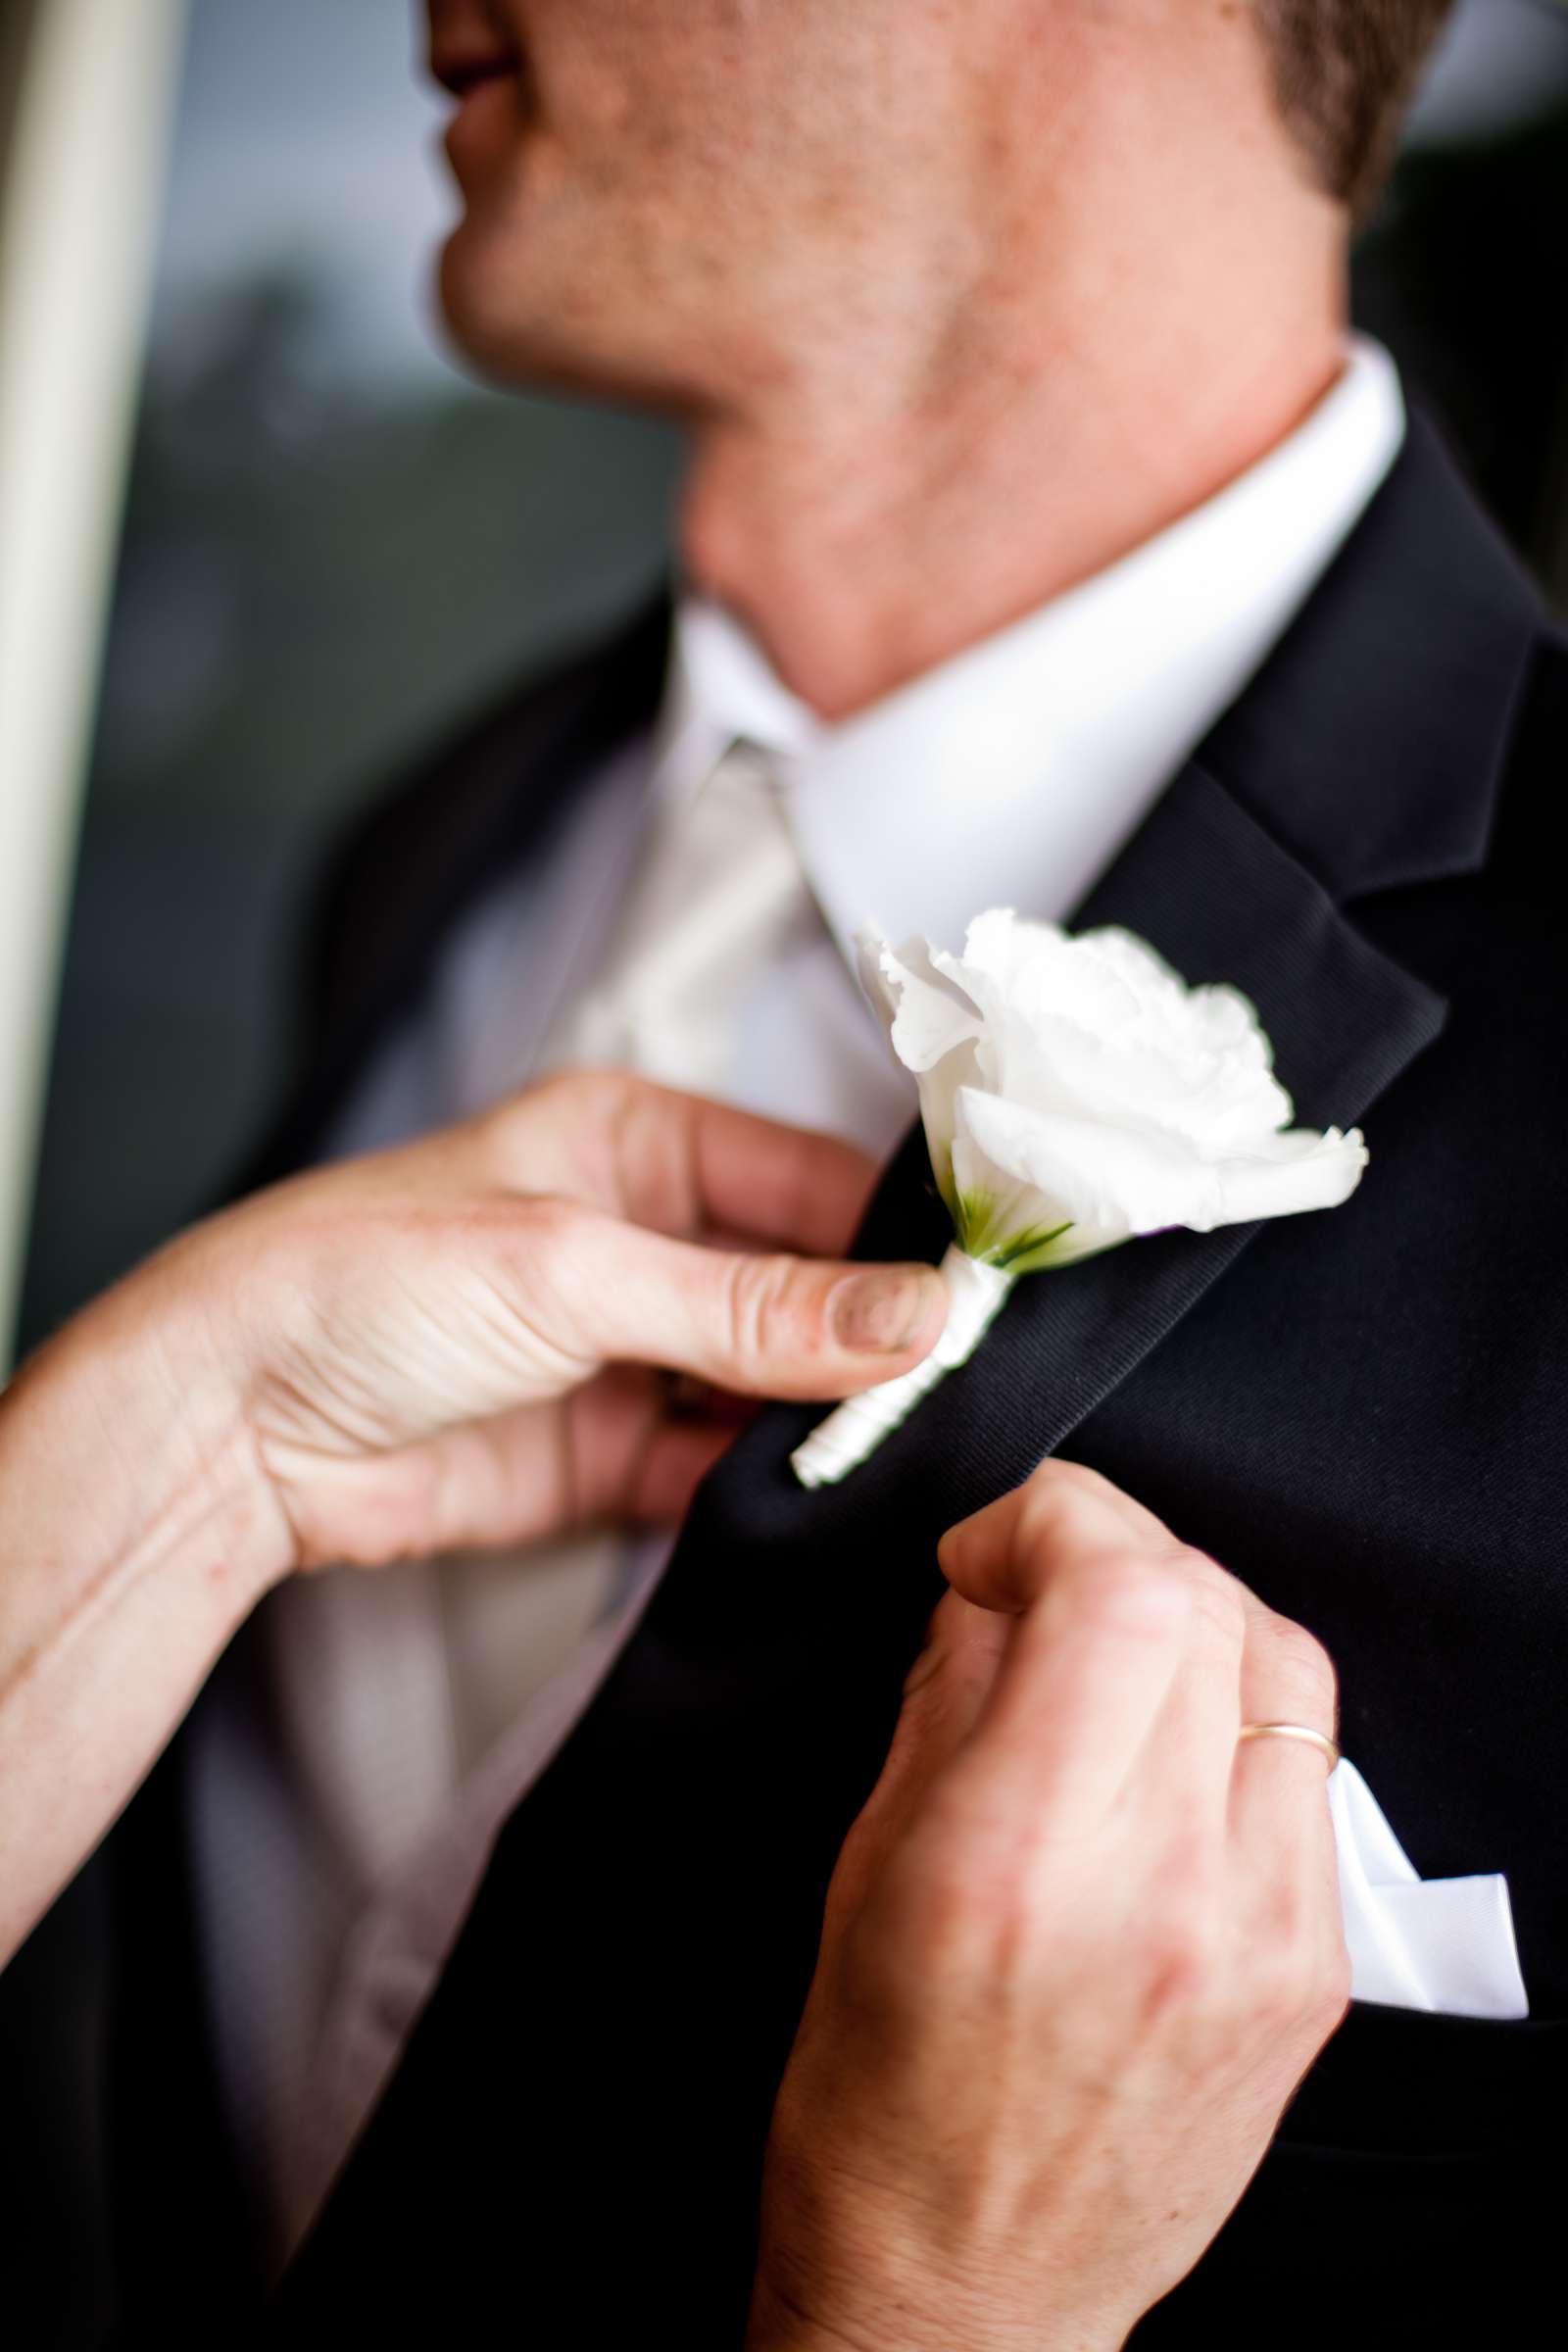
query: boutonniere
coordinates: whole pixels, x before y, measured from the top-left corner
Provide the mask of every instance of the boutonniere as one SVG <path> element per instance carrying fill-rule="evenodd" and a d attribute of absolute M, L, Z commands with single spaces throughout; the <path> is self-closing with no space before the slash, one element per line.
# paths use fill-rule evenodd
<path fill-rule="evenodd" d="M 932 1168 L 956 1236 L 940 1267 L 951 1298 L 948 1324 L 932 1354 L 912 1372 L 847 1400 L 791 1456 L 805 1486 L 832 1483 L 864 1459 L 949 1371 L 968 1360 L 1020 1276 L 1061 1268 L 1131 1239 L 1181 1226 L 1195 1231 L 1341 1204 L 1357 1186 L 1368 1155 L 1359 1131 L 1291 1129 L 1292 1100 L 1272 1072 L 1272 1049 L 1250 1001 L 1229 985 L 1188 986 L 1143 939 L 1114 927 L 1077 935 L 1001 908 L 971 922 L 961 956 L 938 951 L 919 938 L 896 950 L 867 933 L 860 941 L 861 978 L 885 1020 L 894 1054 L 915 1077 Z"/>

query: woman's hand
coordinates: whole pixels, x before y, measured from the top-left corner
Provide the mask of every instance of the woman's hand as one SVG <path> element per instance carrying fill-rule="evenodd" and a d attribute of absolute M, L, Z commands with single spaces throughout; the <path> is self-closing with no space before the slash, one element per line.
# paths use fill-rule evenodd
<path fill-rule="evenodd" d="M 819 1258 L 849 1244 L 873 1171 L 854 1149 L 619 1075 L 582 1073 L 552 1080 L 488 1114 L 407 1149 L 297 1179 L 191 1237 L 169 1269 L 233 1310 L 243 1341 L 244 1409 L 263 1468 L 290 1527 L 295 1566 L 514 1544 L 602 1515 L 672 1522 L 735 1429 L 734 1410 L 672 1410 L 674 1389 L 654 1365 L 740 1396 L 840 1397 L 919 1360 L 943 1327 L 942 1286 L 928 1266 L 854 1268 Z"/>
<path fill-rule="evenodd" d="M 668 1372 L 738 1395 L 837 1398 L 918 1362 L 942 1329 L 945 1294 L 931 1267 L 856 1267 L 819 1257 L 848 1244 L 870 1185 L 871 1165 L 852 1149 L 612 1074 L 569 1074 L 415 1146 L 307 1174 L 196 1227 L 85 1311 L 34 1358 L 0 1399 L 0 1964 L 108 1825 L 182 1713 L 216 1654 L 263 1592 L 295 1569 L 514 1544 L 591 1517 L 674 1520 L 735 1427 L 732 1409 L 676 1410 Z"/>
<path fill-rule="evenodd" d="M 1243 1722 L 1290 1721 L 1333 1733 L 1335 1678 L 1319 1646 L 1102 1477 L 1050 1461 L 1022 1488 L 950 1533 L 941 1559 L 954 1590 L 937 1610 L 881 1781 L 848 1839 L 830 1889 L 819 1963 L 773 2124 L 751 2352 L 1109 2351 L 1197 2260 L 1239 2197 L 1301 2075 L 1343 2015 L 1348 1991 L 1323 1754 L 1298 1741 L 1238 1742 Z"/>

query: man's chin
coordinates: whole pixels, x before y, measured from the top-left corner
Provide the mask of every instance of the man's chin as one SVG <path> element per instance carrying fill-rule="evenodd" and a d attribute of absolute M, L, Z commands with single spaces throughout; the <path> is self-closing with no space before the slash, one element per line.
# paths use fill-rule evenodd
<path fill-rule="evenodd" d="M 476 372 L 500 385 L 572 391 L 594 391 L 593 379 L 562 345 L 559 326 L 553 333 L 519 297 L 522 292 L 514 260 L 510 270 L 501 265 L 492 246 L 465 220 L 451 233 L 442 249 L 435 276 L 435 306 L 450 347 Z"/>
<path fill-rule="evenodd" d="M 515 381 L 517 323 L 495 284 L 498 273 L 469 223 L 463 220 L 450 234 L 439 255 L 434 277 L 434 307 L 454 353 L 484 374 Z"/>
<path fill-rule="evenodd" d="M 587 321 L 576 337 L 567 331 L 570 305 L 550 301 L 535 282 L 528 285 L 524 304 L 515 262 L 507 270 L 467 222 L 461 222 L 442 247 L 435 277 L 435 308 L 454 355 L 485 380 L 505 388 L 534 390 L 681 415 L 688 405 L 682 386 L 664 381 L 660 370 L 638 367 L 629 351 L 596 344 Z"/>

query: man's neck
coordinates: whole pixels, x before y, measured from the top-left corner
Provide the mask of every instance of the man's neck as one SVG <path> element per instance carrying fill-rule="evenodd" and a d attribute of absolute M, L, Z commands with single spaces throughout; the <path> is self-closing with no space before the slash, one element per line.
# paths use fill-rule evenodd
<path fill-rule="evenodd" d="M 907 397 L 845 400 L 842 353 L 830 397 L 805 375 L 774 406 L 710 420 L 696 435 L 681 522 L 686 564 L 695 584 L 732 609 L 767 653 L 783 681 L 826 718 L 847 716 L 1104 567 L 1210 498 L 1289 435 L 1333 383 L 1345 361 L 1338 287 L 1326 270 L 1313 302 L 1190 317 L 1162 334 L 1132 333 L 1098 359 L 1094 348 L 973 355 L 946 381 L 933 372 Z"/>

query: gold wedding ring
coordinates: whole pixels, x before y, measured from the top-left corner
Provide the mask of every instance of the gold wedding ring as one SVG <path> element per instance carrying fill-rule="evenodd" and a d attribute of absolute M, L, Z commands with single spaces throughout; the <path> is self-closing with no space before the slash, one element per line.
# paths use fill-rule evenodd
<path fill-rule="evenodd" d="M 1243 1724 L 1239 1736 L 1241 1741 L 1273 1738 L 1296 1740 L 1312 1745 L 1325 1756 L 1331 1774 L 1340 1760 L 1341 1751 L 1337 1743 L 1326 1735 L 1310 1727 L 1287 1722 Z"/>

